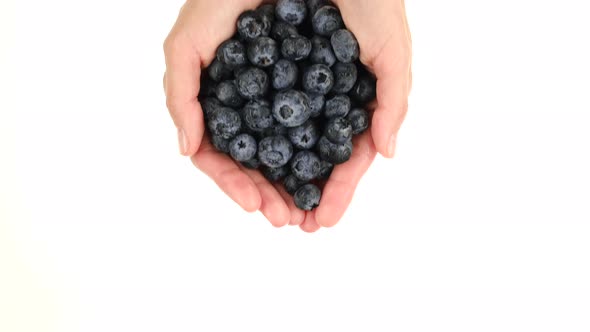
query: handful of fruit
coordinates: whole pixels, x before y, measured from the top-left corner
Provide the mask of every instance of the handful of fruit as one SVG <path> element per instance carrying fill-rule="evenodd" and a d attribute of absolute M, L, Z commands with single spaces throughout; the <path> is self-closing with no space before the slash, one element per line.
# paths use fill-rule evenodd
<path fill-rule="evenodd" d="M 375 79 L 359 61 L 360 50 L 358 42 L 352 33 L 346 29 L 338 9 L 325 0 L 279 0 L 276 5 L 264 5 L 255 10 L 246 11 L 238 18 L 236 35 L 219 46 L 215 59 L 202 74 L 200 98 L 210 139 L 215 148 L 251 169 L 260 169 L 270 182 L 282 182 L 287 192 L 292 195 L 297 208 L 310 211 L 320 204 L 322 182 L 328 179 L 334 166 L 348 161 L 353 151 L 352 138 L 368 129 L 370 121 L 366 107 L 376 96 Z"/>

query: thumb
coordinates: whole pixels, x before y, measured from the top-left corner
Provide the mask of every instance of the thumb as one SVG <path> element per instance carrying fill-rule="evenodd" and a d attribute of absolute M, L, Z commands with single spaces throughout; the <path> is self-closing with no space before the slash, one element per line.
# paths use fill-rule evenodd
<path fill-rule="evenodd" d="M 195 154 L 201 143 L 204 127 L 203 115 L 201 107 L 197 100 L 200 87 L 200 60 L 198 55 L 195 50 L 191 47 L 191 43 L 187 40 L 172 34 L 166 41 L 164 45 L 164 49 L 166 60 L 166 72 L 164 78 L 164 87 L 166 95 L 166 104 L 178 132 L 178 142 L 181 155 L 190 156 Z"/>
<path fill-rule="evenodd" d="M 372 135 L 377 151 L 385 157 L 390 158 L 394 157 L 397 137 L 398 132 L 404 119 L 408 109 L 408 97 L 410 89 L 410 52 L 396 46 L 397 43 L 389 43 L 385 45 L 381 53 L 373 64 L 374 69 L 377 80 L 377 107 L 373 116 L 372 125 Z"/>

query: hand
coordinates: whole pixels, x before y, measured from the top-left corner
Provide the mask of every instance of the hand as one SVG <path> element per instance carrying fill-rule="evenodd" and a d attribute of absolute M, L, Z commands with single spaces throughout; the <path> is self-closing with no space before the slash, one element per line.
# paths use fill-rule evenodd
<path fill-rule="evenodd" d="M 292 200 L 284 190 L 275 188 L 260 173 L 246 169 L 236 163 L 229 157 L 216 151 L 204 135 L 204 121 L 201 107 L 197 99 L 200 87 L 200 77 L 201 69 L 209 65 L 214 58 L 218 45 L 232 36 L 238 16 L 244 11 L 258 7 L 263 0 L 188 0 L 181 10 L 177 21 L 163 45 L 166 59 L 166 72 L 164 76 L 164 84 L 167 100 L 167 106 L 178 131 L 179 146 L 181 154 L 191 157 L 194 165 L 213 179 L 224 192 L 244 209 L 249 212 L 260 210 L 273 225 L 279 227 L 288 224 L 301 224 L 305 217 L 305 212 L 298 210 Z"/>
<path fill-rule="evenodd" d="M 346 26 L 356 37 L 360 45 L 362 63 L 368 67 L 377 77 L 377 102 L 370 130 L 354 140 L 353 154 L 350 161 L 335 168 L 323 191 L 319 207 L 311 213 L 307 213 L 305 221 L 301 226 L 304 231 L 315 232 L 320 226 L 329 227 L 334 226 L 342 216 L 350 203 L 358 183 L 373 161 L 377 152 L 388 158 L 392 158 L 395 152 L 396 138 L 408 108 L 408 97 L 412 85 L 411 64 L 411 38 L 405 12 L 404 0 L 384 0 L 362 1 L 333 0 L 339 8 Z"/>

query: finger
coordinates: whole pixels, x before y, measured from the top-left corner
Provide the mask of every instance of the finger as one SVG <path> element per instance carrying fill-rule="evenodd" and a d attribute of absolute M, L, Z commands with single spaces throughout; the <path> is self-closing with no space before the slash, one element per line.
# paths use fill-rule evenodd
<path fill-rule="evenodd" d="M 288 224 L 291 217 L 289 209 L 286 202 L 273 185 L 271 185 L 269 181 L 265 179 L 263 175 L 258 171 L 251 170 L 244 167 L 240 167 L 254 182 L 258 188 L 261 198 L 261 204 L 259 209 L 262 213 L 270 222 L 274 227 L 282 227 Z"/>
<path fill-rule="evenodd" d="M 261 195 L 258 188 L 252 179 L 237 166 L 235 162 L 226 155 L 216 151 L 208 141 L 204 141 L 199 151 L 193 155 L 191 159 L 194 165 L 206 174 L 233 200 L 245 210 L 249 212 L 257 211 L 261 206 Z"/>
<path fill-rule="evenodd" d="M 406 42 L 393 42 L 394 39 L 387 43 L 379 57 L 374 63 L 374 68 L 377 79 L 377 96 L 378 106 L 373 117 L 371 130 L 375 144 L 379 153 L 385 157 L 392 158 L 395 153 L 395 148 L 398 132 L 407 112 L 408 105 L 410 67 L 410 52 L 409 48 L 396 46 L 406 44 Z"/>
<path fill-rule="evenodd" d="M 315 212 L 315 219 L 320 226 L 327 227 L 332 227 L 340 220 L 349 205 L 351 201 L 355 190 L 362 176 L 364 175 L 376 156 L 376 150 L 371 135 L 367 132 L 359 137 L 356 141 L 353 149 L 353 153 L 350 160 L 346 163 L 336 166 L 324 188 L 321 200 L 319 205 Z"/>
<path fill-rule="evenodd" d="M 196 51 L 190 46 L 191 44 L 187 37 L 183 37 L 173 33 L 168 38 L 165 43 L 164 47 L 166 59 L 166 73 L 164 77 L 165 81 L 166 103 L 172 118 L 177 128 L 180 153 L 186 156 L 193 155 L 198 150 L 204 130 L 203 117 L 201 107 L 197 100 L 200 84 L 200 60 Z"/>
<path fill-rule="evenodd" d="M 319 230 L 322 227 L 316 222 L 314 210 L 306 213 L 306 217 L 304 221 L 300 226 L 301 229 L 305 232 L 309 233 L 313 233 Z"/>
<path fill-rule="evenodd" d="M 289 224 L 293 226 L 300 225 L 304 221 L 305 217 L 305 211 L 301 210 L 297 208 L 291 195 L 287 193 L 282 185 L 277 184 L 275 187 L 286 203 L 290 211 L 290 215 L 291 215 L 290 219 Z"/>

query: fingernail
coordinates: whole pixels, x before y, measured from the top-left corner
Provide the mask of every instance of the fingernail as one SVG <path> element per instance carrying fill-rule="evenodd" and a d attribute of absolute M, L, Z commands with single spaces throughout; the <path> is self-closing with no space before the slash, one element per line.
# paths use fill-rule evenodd
<path fill-rule="evenodd" d="M 182 128 L 179 128 L 178 131 L 178 136 L 180 153 L 183 155 L 186 155 L 188 150 L 188 139 L 186 135 L 186 134 Z"/>
<path fill-rule="evenodd" d="M 394 134 L 392 134 L 389 140 L 387 148 L 388 155 L 391 159 L 393 157 L 395 153 L 396 143 L 396 135 Z"/>

